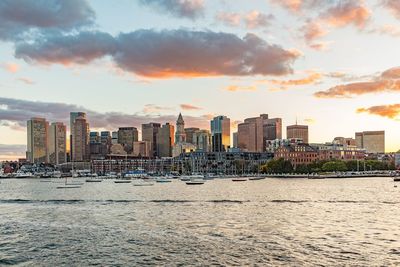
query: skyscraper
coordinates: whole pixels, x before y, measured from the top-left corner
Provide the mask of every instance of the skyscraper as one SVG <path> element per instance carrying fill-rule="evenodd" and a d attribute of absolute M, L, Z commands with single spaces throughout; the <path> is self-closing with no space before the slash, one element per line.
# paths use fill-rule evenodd
<path fill-rule="evenodd" d="M 72 145 L 72 161 L 85 161 L 89 159 L 90 152 L 89 149 L 89 125 L 86 120 L 86 115 L 82 116 L 80 116 L 74 117 L 74 121 L 72 124 L 72 137 L 71 141 Z"/>
<path fill-rule="evenodd" d="M 193 133 L 192 142 L 192 144 L 194 144 L 197 150 L 204 152 L 210 152 L 212 148 L 211 145 L 211 135 L 209 131 L 207 130 L 198 130 Z"/>
<path fill-rule="evenodd" d="M 297 123 L 294 125 L 287 126 L 287 139 L 302 139 L 304 144 L 305 142 L 307 145 L 309 141 L 308 132 L 308 126 L 306 125 L 298 125 Z"/>
<path fill-rule="evenodd" d="M 244 123 L 238 124 L 237 141 L 237 147 L 243 150 L 251 152 L 263 152 L 265 148 L 264 145 L 264 132 L 263 134 L 264 129 L 263 124 L 265 119 L 267 119 L 267 115 L 263 114 L 259 117 L 249 118 L 245 119 Z"/>
<path fill-rule="evenodd" d="M 122 145 L 127 153 L 132 153 L 133 149 L 133 143 L 138 141 L 138 132 L 137 128 L 133 127 L 120 127 L 118 131 L 118 143 Z"/>
<path fill-rule="evenodd" d="M 157 155 L 157 134 L 161 126 L 159 123 L 150 123 L 146 124 L 142 124 L 142 141 L 146 141 L 150 142 L 150 145 L 151 157 L 156 157 Z"/>
<path fill-rule="evenodd" d="M 159 131 L 158 132 L 156 138 L 157 152 L 157 156 L 160 157 L 171 157 L 172 155 L 172 147 L 174 143 L 174 126 L 169 124 L 170 123 L 167 123 L 157 130 Z"/>
<path fill-rule="evenodd" d="M 27 160 L 32 163 L 48 163 L 48 144 L 49 140 L 48 133 L 49 123 L 43 118 L 33 118 L 27 122 Z"/>
<path fill-rule="evenodd" d="M 180 112 L 177 120 L 176 123 L 175 144 L 176 143 L 184 143 L 186 142 L 186 138 L 185 127 L 184 129 L 185 124 L 182 116 Z"/>
<path fill-rule="evenodd" d="M 282 119 L 280 118 L 273 118 L 271 119 L 264 119 L 264 141 L 279 139 L 282 139 Z"/>
<path fill-rule="evenodd" d="M 71 161 L 73 158 L 73 146 L 74 148 L 73 139 L 73 133 L 74 131 L 73 126 L 76 118 L 81 117 L 86 119 L 86 113 L 84 112 L 70 112 L 70 149 Z"/>
<path fill-rule="evenodd" d="M 212 119 L 210 123 L 211 125 L 212 149 L 213 152 L 220 152 L 227 151 L 230 146 L 230 120 L 228 117 L 224 116 L 218 116 Z"/>
<path fill-rule="evenodd" d="M 55 122 L 51 124 L 49 132 L 49 146 L 48 150 L 49 158 L 49 162 L 53 164 L 62 164 L 66 162 L 67 160 L 66 153 L 66 149 L 67 143 L 66 145 L 67 138 L 66 129 L 66 125 L 60 122 Z"/>
<path fill-rule="evenodd" d="M 195 127 L 191 127 L 189 128 L 185 128 L 186 140 L 186 142 L 190 143 L 195 144 L 195 141 L 193 140 L 193 136 L 195 132 L 200 130 L 200 129 Z"/>

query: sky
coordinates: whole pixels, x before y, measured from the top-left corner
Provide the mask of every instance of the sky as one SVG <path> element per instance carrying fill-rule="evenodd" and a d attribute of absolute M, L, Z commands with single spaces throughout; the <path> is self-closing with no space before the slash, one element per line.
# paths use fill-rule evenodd
<path fill-rule="evenodd" d="M 283 119 L 284 128 L 296 122 L 309 125 L 310 142 L 330 142 L 335 136 L 353 137 L 356 131 L 386 130 L 386 152 L 400 150 L 400 94 L 400 4 L 398 0 L 123 0 L 116 1 L 90 0 L 3 0 L 0 5 L 0 160 L 23 158 L 26 148 L 26 121 L 32 117 L 45 117 L 50 122 L 60 121 L 69 125 L 69 111 L 86 111 L 91 130 L 114 130 L 123 126 L 136 126 L 150 121 L 175 123 L 178 114 L 182 111 L 187 127 L 209 128 L 209 121 L 213 116 L 225 115 L 231 118 L 233 128 L 246 118 L 266 114 Z"/>

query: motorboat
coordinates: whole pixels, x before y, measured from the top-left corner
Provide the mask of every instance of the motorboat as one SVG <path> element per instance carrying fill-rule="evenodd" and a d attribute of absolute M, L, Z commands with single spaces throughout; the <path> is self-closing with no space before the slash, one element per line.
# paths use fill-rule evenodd
<path fill-rule="evenodd" d="M 84 182 L 91 183 L 98 182 L 102 182 L 102 179 L 96 178 L 89 178 L 84 180 L 86 181 Z"/>
<path fill-rule="evenodd" d="M 161 178 L 157 178 L 156 181 L 158 183 L 169 183 L 173 181 L 171 179 Z"/>
<path fill-rule="evenodd" d="M 33 178 L 34 176 L 31 172 L 27 172 L 17 171 L 14 176 L 16 178 Z"/>
<path fill-rule="evenodd" d="M 249 177 L 248 180 L 250 181 L 261 180 L 266 179 L 266 177 L 256 176 L 258 177 Z"/>
<path fill-rule="evenodd" d="M 58 186 L 55 188 L 60 189 L 70 189 L 77 188 L 81 188 L 81 186 L 79 185 L 67 184 L 62 185 Z"/>
<path fill-rule="evenodd" d="M 190 180 L 192 181 L 187 181 L 186 184 L 189 185 L 202 185 L 206 182 L 203 180 Z"/>
<path fill-rule="evenodd" d="M 247 178 L 243 177 L 236 177 L 238 178 L 233 178 L 232 181 L 235 182 L 243 182 L 249 180 Z"/>
<path fill-rule="evenodd" d="M 127 183 L 131 183 L 132 181 L 133 180 L 123 179 L 117 179 L 119 180 L 114 180 L 114 183 L 120 184 Z"/>

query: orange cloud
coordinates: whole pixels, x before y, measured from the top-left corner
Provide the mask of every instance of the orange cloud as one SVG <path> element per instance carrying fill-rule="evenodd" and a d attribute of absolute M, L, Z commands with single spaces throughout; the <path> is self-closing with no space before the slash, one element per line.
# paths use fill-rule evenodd
<path fill-rule="evenodd" d="M 297 12 L 301 9 L 303 2 L 302 0 L 271 0 L 272 3 L 277 4 L 293 12 Z"/>
<path fill-rule="evenodd" d="M 382 5 L 388 9 L 396 18 L 400 19 L 400 2 L 397 0 L 382 0 Z"/>
<path fill-rule="evenodd" d="M 365 6 L 363 1 L 350 1 L 343 3 L 339 2 L 339 4 L 329 9 L 320 16 L 323 21 L 334 27 L 341 27 L 346 26 L 352 24 L 360 28 L 364 28 L 366 24 L 370 18 L 371 14 L 370 10 Z"/>
<path fill-rule="evenodd" d="M 35 84 L 35 82 L 28 78 L 20 77 L 22 78 L 18 78 L 17 80 L 26 84 L 31 85 Z"/>
<path fill-rule="evenodd" d="M 20 67 L 18 64 L 14 63 L 10 62 L 12 63 L 5 63 L 3 66 L 3 68 L 7 71 L 11 73 L 15 73 L 19 71 Z"/>
<path fill-rule="evenodd" d="M 199 107 L 189 104 L 181 104 L 180 107 L 181 109 L 186 110 L 200 110 L 203 108 Z"/>
<path fill-rule="evenodd" d="M 318 38 L 325 36 L 328 32 L 320 24 L 316 22 L 310 22 L 303 26 L 302 31 L 304 31 L 304 39 L 308 42 L 310 43 L 311 42 Z"/>
<path fill-rule="evenodd" d="M 239 13 L 225 12 L 220 12 L 216 15 L 216 19 L 219 21 L 220 21 L 227 26 L 235 27 L 240 25 L 241 21 L 241 16 Z"/>
<path fill-rule="evenodd" d="M 351 83 L 337 86 L 331 88 L 325 91 L 320 91 L 315 93 L 314 96 L 320 98 L 342 98 L 351 97 L 357 95 L 361 95 L 370 93 L 387 92 L 400 91 L 400 67 L 396 67 L 385 71 L 378 77 L 369 81 Z"/>
<path fill-rule="evenodd" d="M 221 22 L 227 26 L 236 27 L 240 26 L 243 22 L 248 29 L 254 29 L 269 26 L 274 17 L 272 14 L 268 15 L 260 12 L 256 10 L 253 10 L 245 14 L 230 12 L 219 12 L 216 16 L 216 20 Z"/>
<path fill-rule="evenodd" d="M 257 87 L 255 86 L 244 86 L 234 85 L 230 85 L 226 87 L 225 90 L 233 92 L 240 91 L 256 91 L 257 89 Z"/>
<path fill-rule="evenodd" d="M 270 91 L 276 91 L 287 90 L 288 88 L 289 87 L 294 86 L 298 86 L 318 83 L 323 76 L 323 74 L 315 72 L 311 72 L 307 77 L 299 79 L 283 80 L 262 80 L 258 82 L 260 83 L 264 83 L 268 84 L 277 85 L 279 86 L 279 88 L 275 88 Z"/>
<path fill-rule="evenodd" d="M 400 104 L 393 104 L 389 105 L 386 105 L 374 106 L 367 108 L 361 108 L 357 109 L 357 113 L 366 113 L 379 116 L 388 118 L 393 119 L 397 118 L 400 114 Z"/>

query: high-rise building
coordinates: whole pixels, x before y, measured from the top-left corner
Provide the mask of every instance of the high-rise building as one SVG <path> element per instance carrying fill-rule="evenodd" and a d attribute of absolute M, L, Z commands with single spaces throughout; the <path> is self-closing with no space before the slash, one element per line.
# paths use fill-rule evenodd
<path fill-rule="evenodd" d="M 27 122 L 27 160 L 32 163 L 48 163 L 48 146 L 49 138 L 48 133 L 49 123 L 43 118 L 33 118 Z"/>
<path fill-rule="evenodd" d="M 156 138 L 157 152 L 157 156 L 160 157 L 171 157 L 172 155 L 172 147 L 174 143 L 174 126 L 169 124 L 170 123 L 167 123 L 157 130 L 159 131 L 158 132 Z"/>
<path fill-rule="evenodd" d="M 212 119 L 210 123 L 211 127 L 212 147 L 212 151 L 215 152 L 222 152 L 227 151 L 230 146 L 230 120 L 228 117 L 224 116 L 218 116 Z"/>
<path fill-rule="evenodd" d="M 192 128 L 186 128 L 184 129 L 186 136 L 186 142 L 194 144 L 193 136 L 195 132 L 200 130 L 201 129 L 194 127 L 190 127 Z"/>
<path fill-rule="evenodd" d="M 298 125 L 297 123 L 294 125 L 287 126 L 287 139 L 302 139 L 303 141 L 303 143 L 307 144 L 309 143 L 308 132 L 308 126 L 306 125 Z"/>
<path fill-rule="evenodd" d="M 48 150 L 49 158 L 49 162 L 53 164 L 62 164 L 66 162 L 67 161 L 66 146 L 67 146 L 66 141 L 67 143 L 66 125 L 60 122 L 56 122 L 51 124 L 49 131 L 49 141 Z"/>
<path fill-rule="evenodd" d="M 120 127 L 118 131 L 118 143 L 122 145 L 127 153 L 132 153 L 133 149 L 133 143 L 138 141 L 138 132 L 137 128 L 133 127 Z"/>
<path fill-rule="evenodd" d="M 233 148 L 238 148 L 238 132 L 234 132 L 232 135 L 233 141 Z"/>
<path fill-rule="evenodd" d="M 74 133 L 73 125 L 75 121 L 75 119 L 79 117 L 87 119 L 86 118 L 86 113 L 84 112 L 70 112 L 70 146 L 70 151 L 71 159 L 72 161 L 73 149 L 74 146 L 73 141 L 73 131 Z"/>
<path fill-rule="evenodd" d="M 90 143 L 100 143 L 100 139 L 99 132 L 90 132 L 89 144 Z"/>
<path fill-rule="evenodd" d="M 118 133 L 117 131 L 113 131 L 111 134 L 111 144 L 113 145 L 118 144 Z"/>
<path fill-rule="evenodd" d="M 385 153 L 385 131 L 366 131 L 362 132 L 355 132 L 356 146 L 359 148 L 365 149 L 367 153 Z"/>
<path fill-rule="evenodd" d="M 132 154 L 137 157 L 150 157 L 151 150 L 150 149 L 150 142 L 148 141 L 135 141 L 133 144 L 133 150 Z"/>
<path fill-rule="evenodd" d="M 90 155 L 89 142 L 90 137 L 89 136 L 89 125 L 86 120 L 86 115 L 82 116 L 74 117 L 74 121 L 72 125 L 72 154 L 71 152 L 72 157 L 72 161 L 84 161 L 88 160 Z"/>
<path fill-rule="evenodd" d="M 264 124 L 264 140 L 266 141 L 278 139 L 282 139 L 282 119 L 280 118 L 274 118 L 270 119 L 266 118 L 268 119 L 264 119 L 263 126 Z M 269 116 L 267 115 L 266 115 L 267 117 Z"/>
<path fill-rule="evenodd" d="M 150 145 L 151 157 L 156 157 L 157 155 L 157 134 L 161 126 L 159 123 L 150 123 L 146 124 L 142 124 L 142 141 L 146 141 L 150 142 Z"/>
<path fill-rule="evenodd" d="M 182 116 L 180 112 L 177 120 L 176 123 L 175 141 L 175 143 L 184 143 L 186 142 L 186 138 L 185 127 L 184 129 L 185 124 Z"/>
<path fill-rule="evenodd" d="M 264 143 L 264 132 L 263 134 L 264 129 L 263 125 L 266 114 L 265 116 L 264 114 L 259 117 L 249 118 L 245 119 L 244 123 L 238 124 L 237 141 L 237 147 L 245 151 L 254 152 L 263 152 L 265 148 Z"/>
<path fill-rule="evenodd" d="M 211 136 L 210 131 L 206 130 L 198 130 L 194 132 L 192 138 L 192 144 L 194 144 L 197 150 L 203 152 L 210 152 L 212 148 L 211 145 Z"/>

